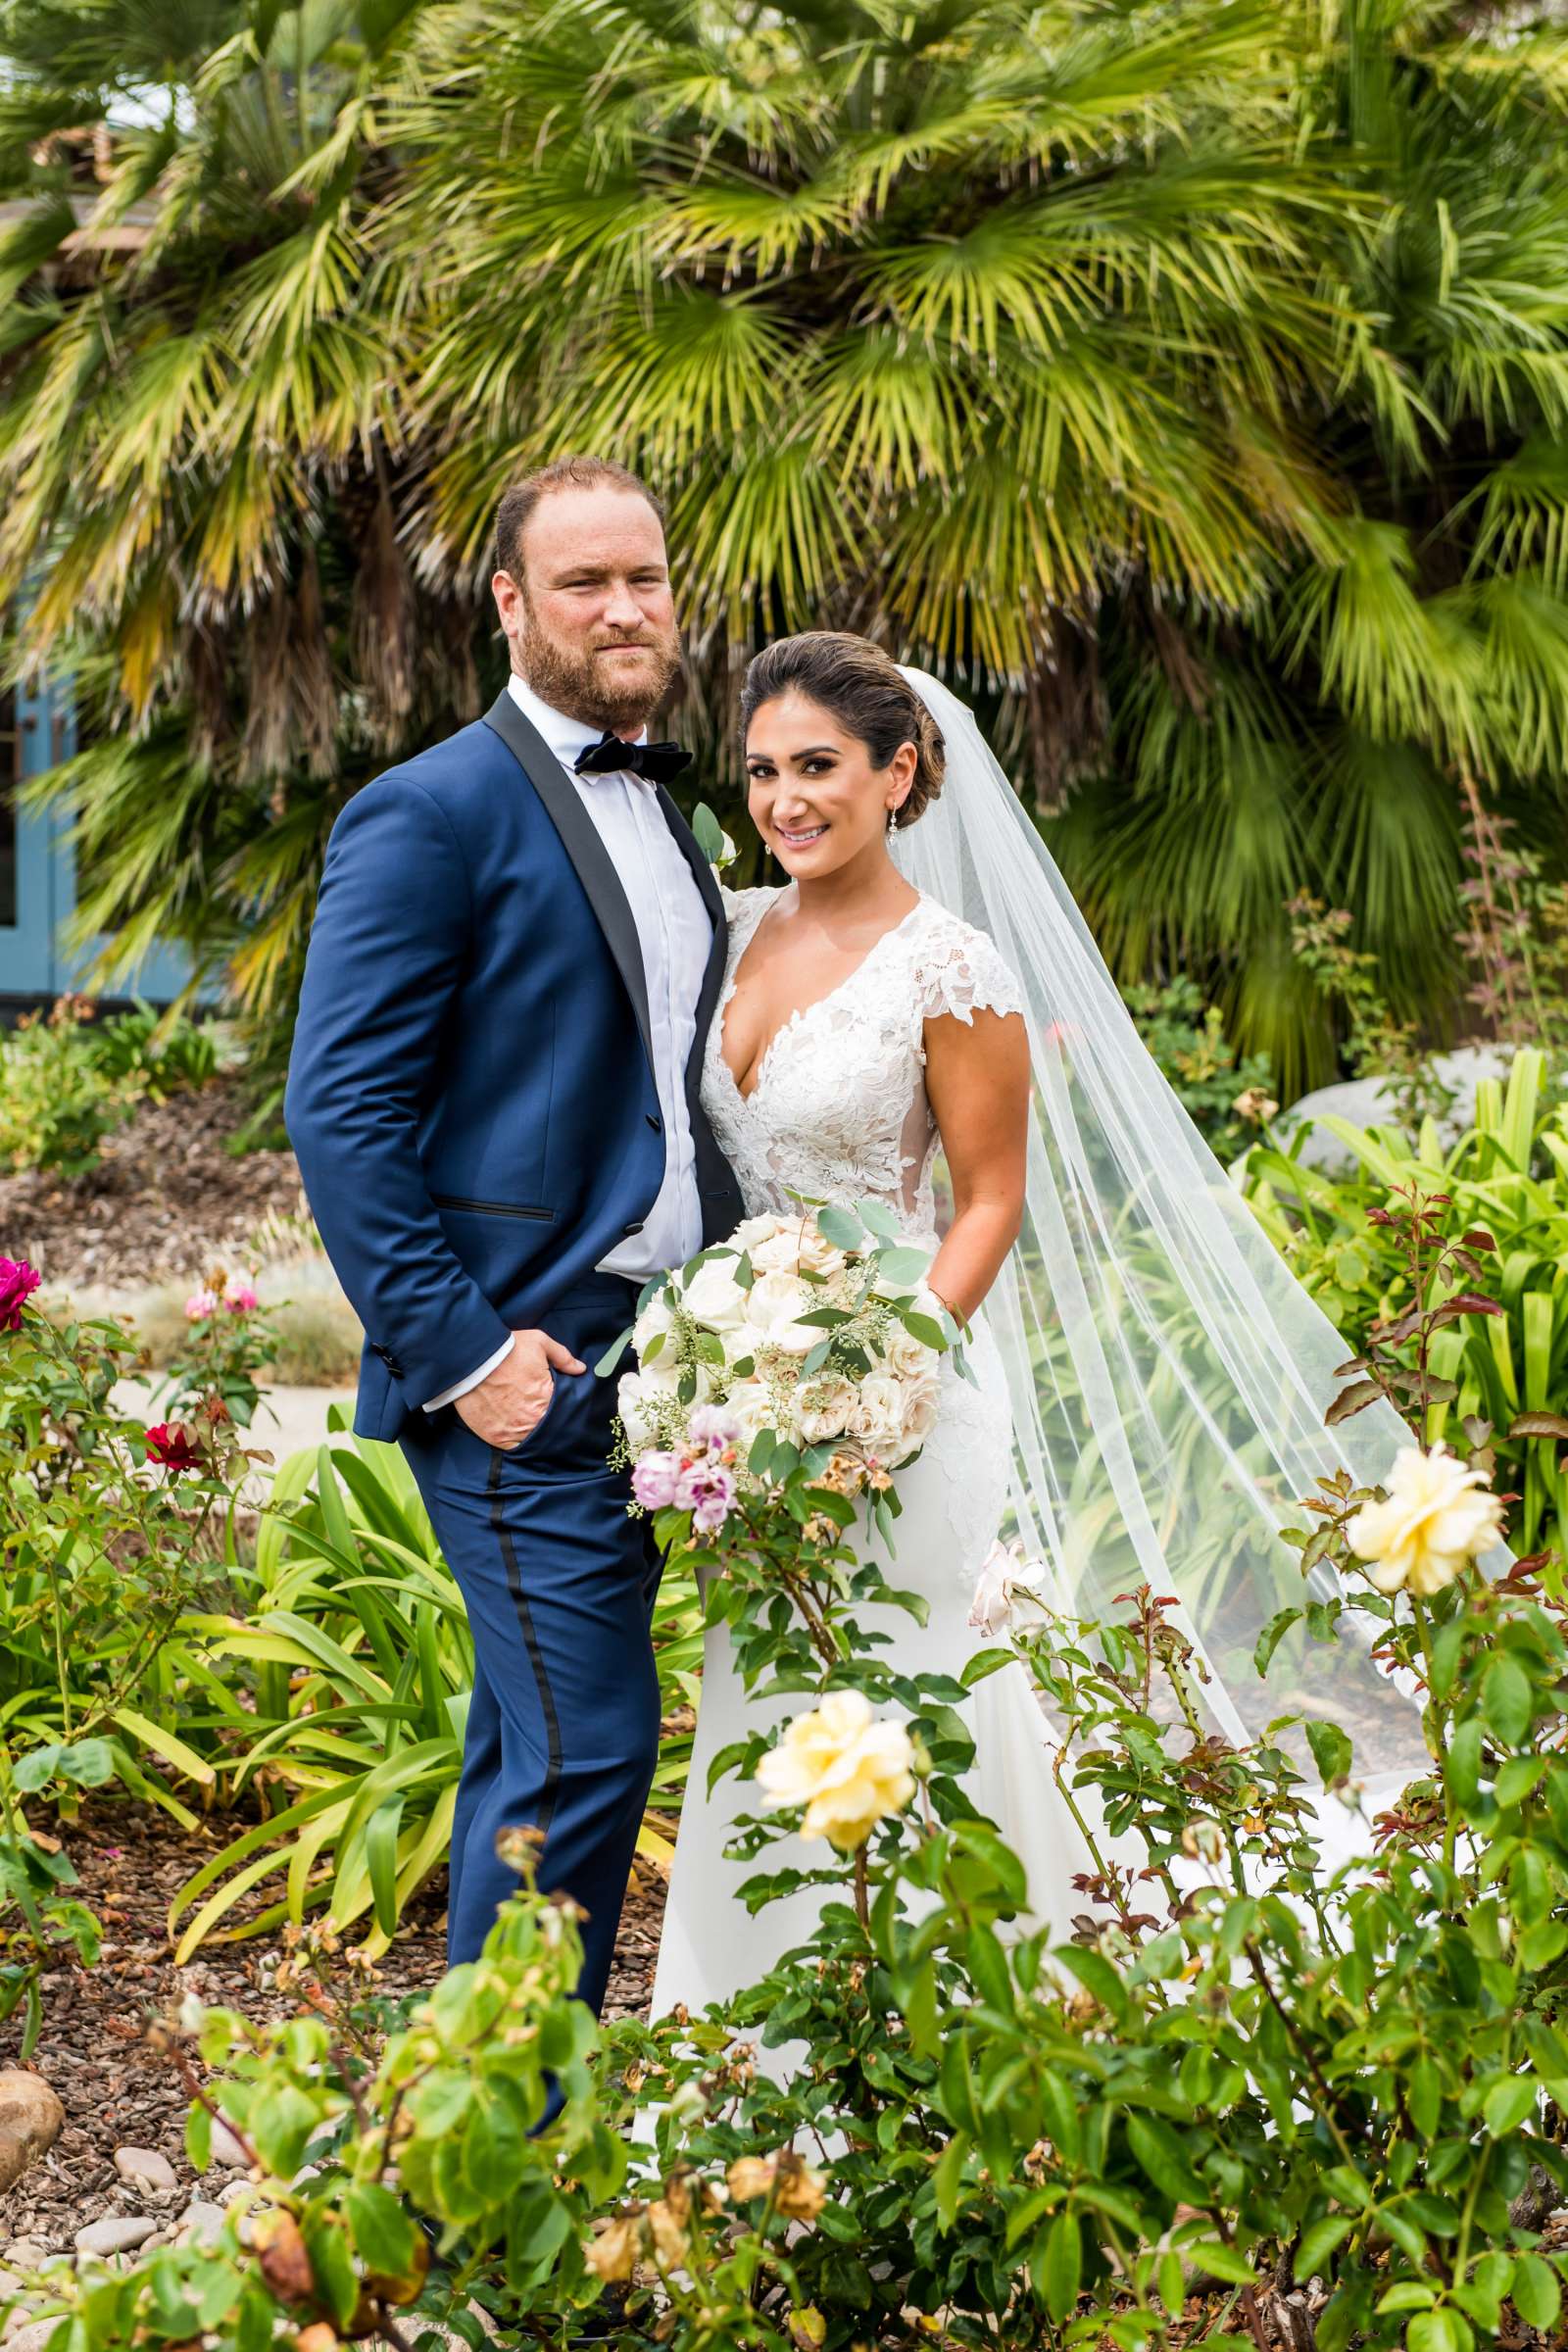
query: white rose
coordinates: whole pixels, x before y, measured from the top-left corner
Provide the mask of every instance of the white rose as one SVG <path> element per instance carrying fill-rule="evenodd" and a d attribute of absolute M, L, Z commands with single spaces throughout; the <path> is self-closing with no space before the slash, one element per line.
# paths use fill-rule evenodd
<path fill-rule="evenodd" d="M 1412 1445 L 1399 1451 L 1387 1482 L 1388 1499 L 1367 1504 L 1349 1521 L 1345 1532 L 1351 1548 L 1371 1565 L 1371 1581 L 1387 1595 L 1404 1589 L 1424 1599 L 1450 1585 L 1470 1561 L 1501 1538 L 1503 1511 L 1499 1498 L 1486 1491 L 1483 1473 L 1466 1467 L 1441 1444 L 1428 1452 Z"/>
<path fill-rule="evenodd" d="M 639 1357 L 644 1356 L 656 1337 L 665 1342 L 663 1352 L 668 1350 L 669 1338 L 676 1328 L 675 1319 L 666 1294 L 661 1293 L 650 1301 L 633 1325 L 632 1346 Z"/>
<path fill-rule="evenodd" d="M 813 1303 L 806 1287 L 786 1273 L 772 1272 L 759 1276 L 747 1298 L 746 1314 L 748 1322 L 760 1342 L 781 1348 L 792 1354 L 804 1355 L 825 1336 L 822 1328 L 797 1323 L 796 1316 L 810 1310 Z"/>
<path fill-rule="evenodd" d="M 1025 1559 L 1021 1543 L 1015 1539 L 1008 1543 L 995 1542 L 979 1571 L 967 1624 L 991 1639 L 1009 1625 L 1016 1605 L 1021 1598 L 1045 1610 L 1042 1595 L 1046 1573 L 1044 1563 Z"/>
<path fill-rule="evenodd" d="M 725 1401 L 725 1407 L 739 1428 L 738 1447 L 743 1461 L 760 1431 L 775 1427 L 775 1410 L 767 1391 L 760 1381 L 747 1379 L 734 1384 Z"/>
<path fill-rule="evenodd" d="M 649 1414 L 654 1395 L 644 1384 L 644 1375 L 628 1373 L 621 1376 L 617 1386 L 617 1409 L 633 1453 L 642 1452 L 653 1443 L 657 1433 Z"/>
<path fill-rule="evenodd" d="M 758 1215 L 744 1219 L 729 1238 L 730 1247 L 749 1254 L 780 1230 L 780 1220 L 772 1215 Z"/>
<path fill-rule="evenodd" d="M 735 1281 L 734 1259 L 713 1257 L 700 1264 L 685 1286 L 682 1295 L 682 1305 L 695 1320 L 713 1331 L 722 1332 L 739 1327 L 745 1316 L 748 1293 Z"/>

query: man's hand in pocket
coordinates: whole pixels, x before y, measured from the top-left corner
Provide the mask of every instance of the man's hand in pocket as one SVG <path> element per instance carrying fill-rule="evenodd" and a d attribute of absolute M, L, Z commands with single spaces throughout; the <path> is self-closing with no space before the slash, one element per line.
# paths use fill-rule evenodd
<path fill-rule="evenodd" d="M 582 1375 L 587 1367 L 563 1345 L 542 1330 L 515 1331 L 512 1351 L 480 1384 L 456 1400 L 456 1410 L 470 1429 L 494 1449 L 514 1451 L 535 1430 L 551 1403 L 556 1374 Z"/>

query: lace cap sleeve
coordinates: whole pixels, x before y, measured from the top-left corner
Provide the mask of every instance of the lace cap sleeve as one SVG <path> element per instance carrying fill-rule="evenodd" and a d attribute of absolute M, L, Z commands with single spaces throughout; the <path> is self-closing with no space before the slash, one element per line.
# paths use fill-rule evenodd
<path fill-rule="evenodd" d="M 748 925 L 750 921 L 760 918 L 766 906 L 778 893 L 776 889 L 766 886 L 734 889 L 719 879 L 720 898 L 726 921 L 732 929 Z"/>
<path fill-rule="evenodd" d="M 969 1024 L 976 1009 L 1005 1014 L 1023 1011 L 1023 997 L 1019 981 L 988 934 L 936 907 L 931 922 L 922 929 L 915 950 L 915 975 L 921 1021 L 950 1014 Z"/>

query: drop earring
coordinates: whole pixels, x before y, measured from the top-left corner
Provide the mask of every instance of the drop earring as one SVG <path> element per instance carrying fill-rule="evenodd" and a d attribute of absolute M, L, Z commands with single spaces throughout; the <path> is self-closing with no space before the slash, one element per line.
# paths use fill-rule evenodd
<path fill-rule="evenodd" d="M 897 821 L 897 808 L 890 808 L 888 815 L 887 836 L 888 843 L 890 850 L 898 828 Z"/>

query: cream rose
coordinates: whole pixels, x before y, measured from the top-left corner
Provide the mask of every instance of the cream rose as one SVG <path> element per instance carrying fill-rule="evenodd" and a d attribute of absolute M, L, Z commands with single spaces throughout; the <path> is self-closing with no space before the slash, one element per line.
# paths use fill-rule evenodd
<path fill-rule="evenodd" d="M 1388 1499 L 1365 1505 L 1348 1523 L 1345 1534 L 1353 1551 L 1369 1564 L 1372 1581 L 1386 1595 L 1404 1590 L 1425 1598 L 1448 1587 L 1468 1563 L 1501 1537 L 1503 1508 L 1497 1497 L 1486 1490 L 1483 1474 L 1464 1465 L 1441 1444 L 1429 1452 L 1413 1446 L 1399 1451 L 1387 1482 Z"/>
<path fill-rule="evenodd" d="M 810 1381 L 801 1393 L 799 1418 L 802 1434 L 809 1443 L 819 1443 L 839 1436 L 847 1430 L 856 1399 L 856 1390 L 848 1380 L 837 1378 L 829 1381 Z"/>
<path fill-rule="evenodd" d="M 940 1406 L 939 1393 L 935 1380 L 912 1383 L 906 1389 L 903 1425 L 904 1436 L 911 1446 L 922 1446 L 929 1440 L 937 1425 Z"/>
<path fill-rule="evenodd" d="M 802 1267 L 814 1274 L 829 1277 L 842 1272 L 847 1262 L 845 1252 L 822 1238 L 812 1217 L 779 1223 L 767 1240 L 753 1246 L 750 1252 L 754 1266 L 761 1273 L 791 1273 Z"/>
<path fill-rule="evenodd" d="M 889 1371 L 902 1379 L 919 1381 L 927 1377 L 934 1377 L 941 1359 L 938 1353 L 900 1325 L 894 1325 L 884 1341 L 883 1361 Z"/>
<path fill-rule="evenodd" d="M 842 1851 L 854 1851 L 865 1842 L 877 1821 L 906 1807 L 914 1791 L 912 1744 L 903 1724 L 875 1719 L 862 1692 L 827 1692 L 817 1708 L 793 1720 L 776 1746 L 761 1758 L 756 1777 L 770 1805 L 805 1807 L 801 1833 L 807 1838 L 825 1837 Z"/>
<path fill-rule="evenodd" d="M 906 1390 L 904 1384 L 884 1372 L 872 1372 L 863 1379 L 855 1393 L 854 1416 L 849 1425 L 851 1433 L 869 1443 L 896 1444 L 906 1427 Z"/>

